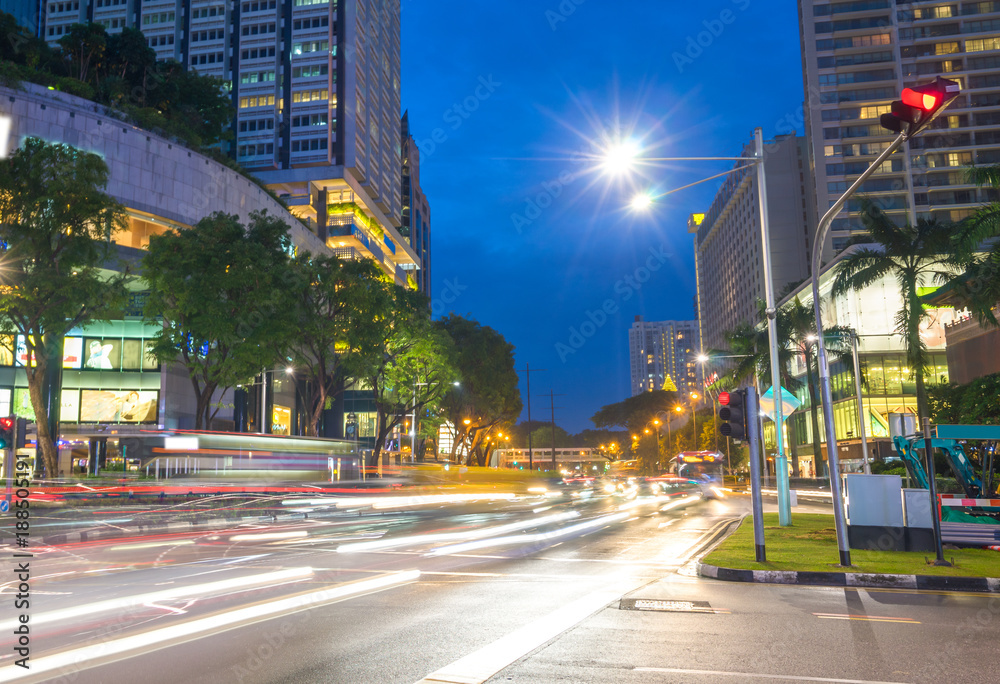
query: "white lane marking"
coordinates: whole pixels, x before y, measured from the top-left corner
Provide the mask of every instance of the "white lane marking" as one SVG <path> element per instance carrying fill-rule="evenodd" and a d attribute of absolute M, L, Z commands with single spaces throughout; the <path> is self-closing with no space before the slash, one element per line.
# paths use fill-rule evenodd
<path fill-rule="evenodd" d="M 36 626 L 116 610 L 131 610 L 148 603 L 155 603 L 250 588 L 270 584 L 301 581 L 313 577 L 313 569 L 306 567 L 302 567 L 196 585 L 179 586 L 156 592 L 102 601 L 34 615 L 30 617 L 31 626 Z M 5 632 L 18 626 L 17 618 L 0 622 L 0 632 Z"/>
<path fill-rule="evenodd" d="M 421 574 L 417 569 L 383 576 L 252 606 L 186 622 L 115 640 L 98 643 L 32 660 L 29 675 L 53 673 L 66 668 L 75 673 L 92 666 L 129 657 L 129 653 L 185 643 L 207 635 L 269 619 L 281 615 L 291 614 L 361 594 L 369 593 L 417 580 Z M 26 676 L 24 668 L 14 665 L 0 668 L 0 682 L 9 682 Z"/>
<path fill-rule="evenodd" d="M 620 580 L 603 589 L 584 596 L 468 655 L 428 675 L 415 684 L 480 684 L 516 660 L 570 629 L 616 599 L 640 586 L 641 582 L 634 580 Z"/>
<path fill-rule="evenodd" d="M 813 677 L 797 675 L 787 675 L 707 670 L 649 667 L 634 667 L 633 671 L 644 672 L 654 672 L 678 674 L 688 674 L 710 676 L 726 676 L 752 678 L 773 679 L 816 682 L 824 682 L 840 684 L 908 684 L 900 682 L 890 682 L 878 680 L 864 680 L 833 678 Z"/>

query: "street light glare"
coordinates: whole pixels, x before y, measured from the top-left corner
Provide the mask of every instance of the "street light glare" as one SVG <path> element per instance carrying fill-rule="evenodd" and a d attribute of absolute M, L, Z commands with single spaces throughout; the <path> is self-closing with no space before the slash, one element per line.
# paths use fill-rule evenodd
<path fill-rule="evenodd" d="M 699 363 L 705 363 L 709 361 L 710 360 L 708 356 L 704 354 L 701 354 L 697 355 L 696 360 Z"/>
<path fill-rule="evenodd" d="M 640 150 L 638 144 L 631 140 L 623 140 L 609 147 L 605 152 L 603 160 L 603 166 L 605 170 L 615 175 L 619 175 L 632 169 L 635 161 L 640 154 Z"/>
<path fill-rule="evenodd" d="M 648 209 L 653 204 L 653 198 L 647 193 L 640 193 L 631 199 L 630 205 L 633 210 L 640 211 Z"/>

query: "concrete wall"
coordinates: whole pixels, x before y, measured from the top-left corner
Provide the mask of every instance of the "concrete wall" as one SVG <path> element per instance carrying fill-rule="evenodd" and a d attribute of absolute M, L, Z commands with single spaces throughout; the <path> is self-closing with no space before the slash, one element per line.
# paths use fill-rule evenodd
<path fill-rule="evenodd" d="M 285 208 L 260 187 L 242 175 L 186 147 L 182 143 L 156 135 L 115 118 L 115 113 L 103 106 L 84 99 L 25 83 L 20 90 L 0 86 L 0 114 L 12 116 L 11 151 L 26 137 L 33 136 L 47 141 L 64 143 L 101 155 L 109 166 L 110 174 L 106 191 L 128 208 L 189 226 L 216 210 L 236 215 L 246 223 L 251 212 L 263 210 L 282 218 L 291 226 L 293 241 L 299 248 L 318 253 L 327 251 L 321 240 L 302 226 Z"/>

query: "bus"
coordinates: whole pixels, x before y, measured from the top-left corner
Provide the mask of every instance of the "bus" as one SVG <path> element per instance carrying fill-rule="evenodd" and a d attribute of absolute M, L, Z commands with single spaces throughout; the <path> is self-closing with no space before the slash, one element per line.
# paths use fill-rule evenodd
<path fill-rule="evenodd" d="M 703 493 L 706 498 L 720 498 L 723 485 L 723 466 L 725 457 L 721 452 L 713 451 L 690 451 L 681 453 L 671 461 L 674 466 L 674 472 L 679 476 L 698 483 Z"/>

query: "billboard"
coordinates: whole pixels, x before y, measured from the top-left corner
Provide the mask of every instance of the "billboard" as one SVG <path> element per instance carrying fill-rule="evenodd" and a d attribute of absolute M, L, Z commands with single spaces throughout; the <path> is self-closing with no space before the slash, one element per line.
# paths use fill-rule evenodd
<path fill-rule="evenodd" d="M 131 390 L 120 391 L 106 390 L 81 390 L 79 417 L 81 422 L 124 422 L 151 423 L 156 421 L 158 392 Z"/>

